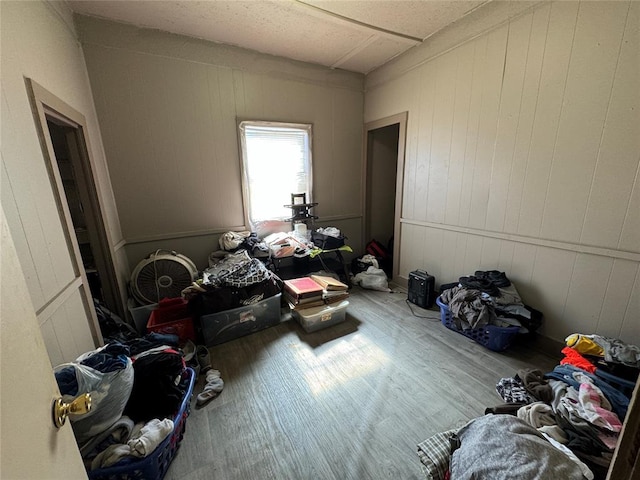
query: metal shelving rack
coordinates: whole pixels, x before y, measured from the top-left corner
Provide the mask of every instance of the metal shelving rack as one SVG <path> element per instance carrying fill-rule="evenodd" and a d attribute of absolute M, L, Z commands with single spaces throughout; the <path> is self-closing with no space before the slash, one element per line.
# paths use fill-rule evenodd
<path fill-rule="evenodd" d="M 291 194 L 291 204 L 283 206 L 292 209 L 292 216 L 285 221 L 291 221 L 292 229 L 294 231 L 296 223 L 303 223 L 307 224 L 308 230 L 312 231 L 315 221 L 319 217 L 310 212 L 312 208 L 318 205 L 318 203 L 307 203 L 306 198 L 306 193 L 299 194 Z"/>

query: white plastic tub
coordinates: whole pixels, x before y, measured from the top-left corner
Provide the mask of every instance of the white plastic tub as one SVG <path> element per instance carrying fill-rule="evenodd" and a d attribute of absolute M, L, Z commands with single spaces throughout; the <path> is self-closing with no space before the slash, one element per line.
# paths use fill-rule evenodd
<path fill-rule="evenodd" d="M 292 314 L 306 332 L 313 332 L 336 324 L 342 322 L 346 319 L 346 310 L 349 304 L 346 299 L 339 303 L 299 310 L 293 310 Z"/>

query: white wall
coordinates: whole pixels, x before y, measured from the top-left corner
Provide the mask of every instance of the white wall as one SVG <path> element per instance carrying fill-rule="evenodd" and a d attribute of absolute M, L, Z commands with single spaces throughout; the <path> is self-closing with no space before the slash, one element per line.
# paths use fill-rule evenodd
<path fill-rule="evenodd" d="M 56 309 L 49 308 L 74 278 L 72 263 L 38 137 L 25 85 L 25 77 L 32 79 L 85 116 L 88 123 L 88 131 L 99 195 L 113 246 L 121 239 L 118 217 L 109 184 L 100 135 L 82 51 L 75 35 L 71 14 L 64 4 L 56 3 L 2 1 L 0 5 L 1 28 L 2 104 L 0 109 L 2 118 L 1 145 L 2 162 L 0 174 L 2 204 L 28 286 L 29 292 L 52 363 L 56 364 L 72 359 L 94 347 L 79 291 L 73 293 Z"/>
<path fill-rule="evenodd" d="M 200 269 L 210 252 L 217 249 L 217 238 L 221 232 L 244 228 L 237 130 L 237 119 L 270 120 L 313 124 L 313 157 L 314 201 L 319 202 L 316 212 L 324 225 L 348 222 L 346 235 L 359 243 L 362 215 L 360 180 L 362 159 L 363 76 L 319 67 L 172 34 L 138 28 L 88 17 L 76 17 L 83 44 L 123 232 L 132 266 L 146 254 L 158 248 L 175 249 L 195 260 Z"/>
<path fill-rule="evenodd" d="M 501 269 L 514 281 L 528 303 L 546 313 L 545 335 L 561 341 L 570 332 L 597 333 L 640 343 L 640 188 L 638 174 L 640 166 L 640 44 L 639 40 L 640 2 L 611 2 L 493 2 L 436 35 L 420 47 L 366 77 L 365 116 L 367 123 L 405 110 L 409 112 L 402 216 L 400 274 L 405 277 L 414 268 L 426 268 L 442 284 L 479 269 Z"/>

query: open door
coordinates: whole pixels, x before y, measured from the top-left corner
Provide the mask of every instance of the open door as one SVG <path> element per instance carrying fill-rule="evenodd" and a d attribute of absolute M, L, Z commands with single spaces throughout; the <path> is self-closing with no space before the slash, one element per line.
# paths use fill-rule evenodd
<path fill-rule="evenodd" d="M 364 207 L 363 238 L 365 242 L 375 239 L 392 250 L 392 263 L 386 274 L 393 279 L 397 278 L 399 270 L 400 221 L 402 206 L 402 194 L 404 170 L 404 160 L 407 112 L 365 124 L 365 142 L 364 149 L 365 155 L 364 182 Z"/>
<path fill-rule="evenodd" d="M 0 308 L 2 323 L 2 334 L 0 338 L 1 391 L 0 454 L 0 479 L 36 479 L 40 478 L 55 479 L 86 478 L 86 474 L 72 429 L 69 421 L 58 430 L 52 422 L 52 403 L 59 393 L 25 280 L 5 218 L 4 209 L 2 209 L 1 223 L 0 268 L 1 273 Z"/>

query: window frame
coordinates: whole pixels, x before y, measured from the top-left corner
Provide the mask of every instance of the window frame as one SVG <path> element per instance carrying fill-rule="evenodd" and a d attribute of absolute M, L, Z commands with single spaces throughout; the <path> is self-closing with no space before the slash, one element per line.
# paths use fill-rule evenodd
<path fill-rule="evenodd" d="M 237 120 L 240 153 L 239 157 L 240 159 L 242 190 L 242 196 L 245 226 L 253 229 L 254 225 L 250 215 L 251 209 L 251 198 L 249 181 L 247 167 L 247 154 L 245 130 L 246 126 L 255 127 L 292 128 L 306 131 L 308 142 L 308 156 L 306 164 L 308 189 L 308 192 L 290 192 L 293 193 L 307 193 L 306 201 L 310 204 L 313 200 L 313 123 L 307 123 L 282 122 L 274 121 L 252 120 Z M 286 218 L 285 219 L 275 218 L 270 220 L 285 222 Z M 255 220 L 256 223 L 269 220 Z"/>

